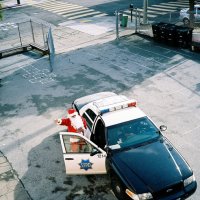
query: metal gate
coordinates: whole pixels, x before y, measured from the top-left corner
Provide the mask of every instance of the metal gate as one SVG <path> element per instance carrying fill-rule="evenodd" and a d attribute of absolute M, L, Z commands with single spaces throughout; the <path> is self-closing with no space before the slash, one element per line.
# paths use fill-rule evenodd
<path fill-rule="evenodd" d="M 1 42 L 0 51 L 0 58 L 11 55 L 15 53 L 26 51 L 33 49 L 37 49 L 41 51 L 42 51 L 43 55 L 48 53 L 47 36 L 50 27 L 41 23 L 34 21 L 30 19 L 29 21 L 26 21 L 18 23 L 8 22 L 0 23 L 0 44 Z"/>

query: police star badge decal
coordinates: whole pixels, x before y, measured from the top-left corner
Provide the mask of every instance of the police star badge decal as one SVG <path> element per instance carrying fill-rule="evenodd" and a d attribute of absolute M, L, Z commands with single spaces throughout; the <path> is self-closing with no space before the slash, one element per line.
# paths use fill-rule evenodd
<path fill-rule="evenodd" d="M 79 162 L 80 168 L 80 169 L 84 169 L 86 172 L 88 169 L 92 169 L 93 162 L 92 164 L 89 160 L 90 159 L 84 160 L 82 159 L 80 163 Z"/>

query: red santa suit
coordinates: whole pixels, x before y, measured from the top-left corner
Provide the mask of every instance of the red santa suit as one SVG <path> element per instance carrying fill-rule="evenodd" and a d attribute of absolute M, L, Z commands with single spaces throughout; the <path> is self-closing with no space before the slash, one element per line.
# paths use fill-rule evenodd
<path fill-rule="evenodd" d="M 59 125 L 63 125 L 67 126 L 68 132 L 81 133 L 84 135 L 84 132 L 87 128 L 87 124 L 85 119 L 79 115 L 78 114 L 74 109 L 70 109 L 66 112 L 68 112 L 68 118 L 58 119 L 57 122 Z M 82 149 L 82 145 L 80 144 L 80 140 L 75 137 L 76 138 L 71 137 L 70 140 L 71 146 L 71 150 L 74 152 L 78 152 L 80 148 L 81 149 Z"/>
<path fill-rule="evenodd" d="M 58 119 L 57 123 L 60 125 L 64 125 L 67 126 L 68 130 L 68 132 L 73 132 L 77 133 L 78 132 L 83 132 L 78 130 L 82 129 L 84 133 L 84 130 L 86 130 L 87 126 L 86 120 L 82 117 L 79 115 L 78 114 L 74 109 L 69 109 L 68 112 L 68 118 Z"/>

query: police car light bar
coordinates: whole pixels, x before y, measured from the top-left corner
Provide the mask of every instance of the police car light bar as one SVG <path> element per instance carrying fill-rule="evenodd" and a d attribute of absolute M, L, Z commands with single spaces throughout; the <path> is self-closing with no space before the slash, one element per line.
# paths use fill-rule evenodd
<path fill-rule="evenodd" d="M 102 115 L 102 114 L 114 111 L 126 108 L 131 107 L 136 107 L 136 102 L 131 102 L 129 103 L 128 103 L 116 106 L 109 108 L 105 108 L 107 109 L 100 110 L 100 114 Z"/>

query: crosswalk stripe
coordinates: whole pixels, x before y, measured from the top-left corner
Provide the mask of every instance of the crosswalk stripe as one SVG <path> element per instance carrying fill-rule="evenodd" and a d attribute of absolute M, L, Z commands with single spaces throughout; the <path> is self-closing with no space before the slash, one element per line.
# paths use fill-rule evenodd
<path fill-rule="evenodd" d="M 155 12 L 152 11 L 147 9 L 147 13 L 148 17 L 156 17 L 156 15 L 157 17 L 156 12 Z M 141 14 L 143 11 L 143 9 L 138 8 L 137 11 L 139 11 Z M 157 12 L 158 15 L 159 13 L 160 15 L 160 12 Z M 130 12 L 129 11 L 129 13 L 130 13 Z M 135 12 L 134 11 L 134 13 L 135 13 Z"/>
<path fill-rule="evenodd" d="M 105 13 L 101 13 L 93 16 L 94 18 L 97 17 L 95 18 L 100 17 L 107 16 L 109 15 Z"/>
<path fill-rule="evenodd" d="M 157 15 L 150 15 L 150 14 L 147 14 L 147 16 L 148 18 L 155 18 Z M 130 12 L 127 11 L 127 12 L 124 12 L 124 14 L 125 14 L 129 16 L 131 15 Z M 135 16 L 135 12 L 133 12 L 133 18 Z M 141 17 L 143 17 L 142 14 L 140 14 Z M 143 13 L 141 12 L 141 13 Z"/>
<path fill-rule="evenodd" d="M 179 5 L 175 4 L 175 5 L 172 3 L 160 3 L 163 5 L 167 5 L 165 6 L 169 5 L 179 7 L 184 7 L 190 5 L 188 3 L 183 5 Z"/>
<path fill-rule="evenodd" d="M 152 5 L 152 7 L 154 7 L 162 9 L 168 9 L 169 11 L 174 10 L 178 9 L 176 8 L 178 7 L 172 6 L 158 5 Z"/>
<path fill-rule="evenodd" d="M 63 6 L 61 5 L 57 6 L 51 5 L 39 5 L 36 7 L 38 7 L 50 10 L 64 9 L 77 8 L 85 8 L 83 6 L 73 5 L 67 5 Z"/>
<path fill-rule="evenodd" d="M 87 16 L 91 16 L 96 17 L 94 16 L 101 17 L 99 16 L 104 16 L 108 15 L 99 11 L 94 11 L 96 10 L 92 9 L 82 6 L 74 4 L 61 2 L 60 1 L 52 0 L 47 0 L 47 1 L 40 3 L 34 5 L 35 7 L 52 12 L 56 14 L 60 15 L 69 19 L 75 19 L 82 18 Z M 29 0 L 27 1 L 31 1 L 33 0 Z"/>
<path fill-rule="evenodd" d="M 152 5 L 147 8 L 147 18 L 154 18 L 159 16 L 160 15 L 168 14 L 170 12 L 180 12 L 177 9 L 188 7 L 188 4 L 190 4 L 186 1 L 179 0 L 179 4 L 176 3 L 178 2 L 174 2 L 162 3 L 156 5 Z M 140 18 L 143 18 L 143 9 L 138 8 L 137 11 L 139 11 Z M 130 11 L 126 10 L 128 11 L 124 12 L 126 15 L 131 16 Z M 135 11 L 133 11 L 133 16 L 135 16 Z"/>
<path fill-rule="evenodd" d="M 67 9 L 60 12 L 57 12 L 57 14 L 64 15 L 70 13 L 74 13 L 75 10 L 75 12 L 78 11 L 90 10 L 88 8 L 84 8 L 77 10 L 77 8 L 73 8 L 75 9 Z"/>
<path fill-rule="evenodd" d="M 79 11 L 78 9 L 78 11 L 67 14 L 62 15 L 65 17 L 71 17 L 76 15 L 76 16 L 80 14 L 89 13 L 94 12 L 99 13 L 101 12 L 93 10 L 89 10 Z"/>
<path fill-rule="evenodd" d="M 155 10 L 159 11 L 164 12 L 176 11 L 176 9 L 174 8 L 168 9 L 155 7 L 151 6 L 153 7 L 148 7 L 148 9 Z"/>
<path fill-rule="evenodd" d="M 74 10 L 84 10 L 89 8 L 80 7 L 82 8 L 78 7 L 70 7 L 72 8 L 68 8 L 62 9 L 64 8 L 60 9 L 46 9 L 46 10 L 58 13 L 60 14 L 65 13 L 68 11 L 70 11 L 70 12 Z"/>
<path fill-rule="evenodd" d="M 85 17 L 87 16 L 87 17 L 91 16 L 95 14 L 99 14 L 101 12 L 95 11 L 93 12 L 92 12 L 84 14 L 77 16 L 67 18 L 71 20 L 72 20 Z"/>
<path fill-rule="evenodd" d="M 147 14 L 153 14 L 155 16 L 157 14 L 161 14 L 161 12 L 158 12 L 157 10 L 150 7 L 148 7 L 147 12 Z M 138 9 L 139 11 L 143 11 L 143 9 Z M 167 11 L 164 12 L 163 10 L 162 13 L 167 13 L 165 12 Z M 159 9 L 159 11 L 160 11 L 160 10 Z"/>
<path fill-rule="evenodd" d="M 75 19 L 92 16 L 94 17 L 107 16 L 108 14 L 92 9 L 82 6 L 74 4 L 68 3 L 63 2 L 55 0 L 48 0 L 41 3 L 36 3 L 36 1 L 32 0 L 25 0 L 29 3 L 27 4 L 33 5 L 38 8 L 46 10 L 57 14 L 69 19 Z M 163 15 L 168 13 L 169 12 L 174 12 L 179 11 L 176 9 L 185 8 L 189 6 L 189 2 L 186 0 L 179 0 L 178 3 L 176 2 L 161 3 L 156 5 L 152 5 L 147 8 L 147 17 L 150 18 L 154 18 L 160 15 Z M 141 18 L 143 17 L 143 9 L 142 9 L 137 8 L 139 9 L 137 9 L 140 14 Z M 128 10 L 123 13 L 125 14 L 129 16 L 130 16 L 130 10 L 129 12 Z M 133 16 L 135 16 L 135 12 L 133 10 Z"/>

